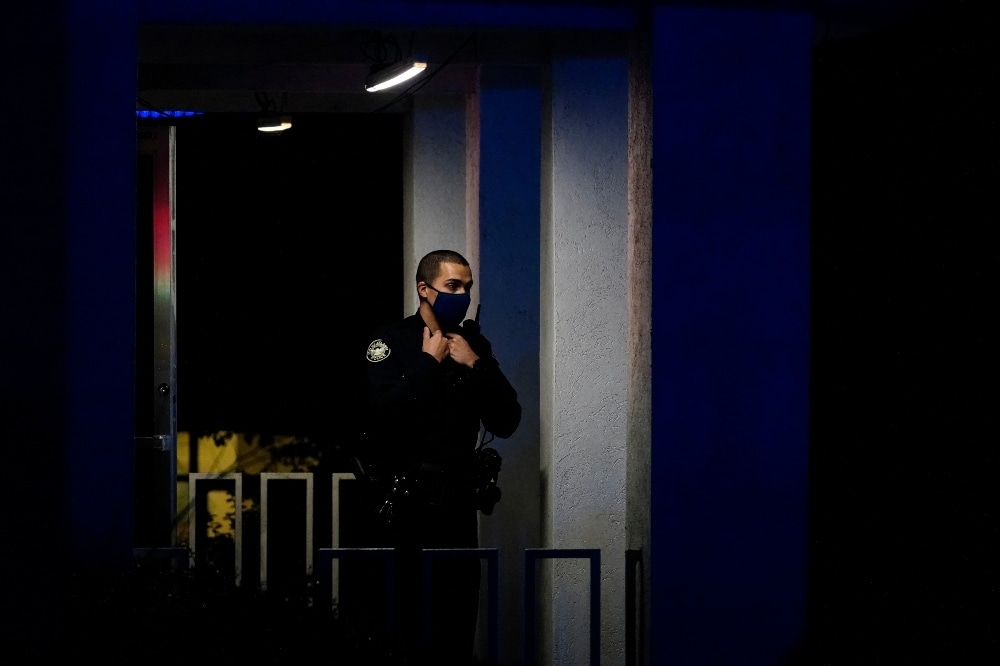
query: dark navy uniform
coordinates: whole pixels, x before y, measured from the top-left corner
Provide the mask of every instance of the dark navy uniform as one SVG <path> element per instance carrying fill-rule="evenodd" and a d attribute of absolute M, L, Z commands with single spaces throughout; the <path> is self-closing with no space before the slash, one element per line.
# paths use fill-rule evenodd
<path fill-rule="evenodd" d="M 382 492 L 397 493 L 382 506 L 386 539 L 397 549 L 397 581 L 402 585 L 397 603 L 399 628 L 411 630 L 406 640 L 420 642 L 428 610 L 433 621 L 433 659 L 437 663 L 465 663 L 472 655 L 478 609 L 479 561 L 445 560 L 446 581 L 436 574 L 432 585 L 433 606 L 420 602 L 420 548 L 478 548 L 478 527 L 474 464 L 481 430 L 503 439 L 512 435 L 520 423 L 521 409 L 516 392 L 494 359 L 489 342 L 479 334 L 477 325 L 467 321 L 460 332 L 480 358 L 472 369 L 447 357 L 441 362 L 422 350 L 424 322 L 418 313 L 377 330 L 366 352 L 371 413 L 361 458 L 381 483 Z"/>

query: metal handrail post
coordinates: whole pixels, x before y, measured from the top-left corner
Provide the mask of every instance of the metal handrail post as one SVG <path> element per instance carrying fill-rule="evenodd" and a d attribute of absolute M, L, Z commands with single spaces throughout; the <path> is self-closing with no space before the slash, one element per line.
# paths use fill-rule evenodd
<path fill-rule="evenodd" d="M 535 632 L 536 615 L 535 610 L 536 571 L 535 567 L 539 559 L 590 559 L 590 662 L 592 666 L 598 666 L 600 661 L 600 549 L 558 549 L 530 548 L 525 550 L 525 609 L 524 662 L 526 666 L 534 663 L 536 647 Z"/>

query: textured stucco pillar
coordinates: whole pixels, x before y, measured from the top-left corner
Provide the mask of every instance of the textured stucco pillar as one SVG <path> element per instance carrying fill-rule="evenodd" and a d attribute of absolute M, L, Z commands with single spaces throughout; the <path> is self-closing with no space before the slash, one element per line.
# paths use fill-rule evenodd
<path fill-rule="evenodd" d="M 541 269 L 541 416 L 542 542 L 544 547 L 601 549 L 601 664 L 624 663 L 624 603 L 627 299 L 627 57 L 593 54 L 558 47 L 550 69 L 550 96 L 546 99 L 543 129 L 543 207 Z M 543 589 L 551 600 L 541 644 L 545 663 L 584 664 L 590 659 L 589 563 L 581 560 L 566 560 L 543 566 Z"/>
<path fill-rule="evenodd" d="M 478 267 L 473 257 L 468 256 L 467 230 L 466 125 L 466 100 L 462 94 L 453 94 L 426 98 L 414 97 L 405 136 L 403 185 L 404 191 L 403 214 L 403 269 L 401 277 L 403 300 L 402 315 L 407 316 L 415 313 L 418 303 L 414 280 L 417 264 L 427 252 L 439 249 L 456 250 L 468 258 L 473 265 L 473 277 L 478 282 Z M 474 292 L 470 311 L 474 313 L 477 300 Z"/>
<path fill-rule="evenodd" d="M 809 369 L 809 134 L 812 19 L 794 13 L 673 9 L 657 9 L 654 38 L 654 123 L 652 383 L 652 661 L 656 664 L 738 666 L 792 663 L 803 636 L 806 590 Z"/>
<path fill-rule="evenodd" d="M 519 664 L 522 648 L 523 550 L 539 546 L 539 434 L 538 411 L 539 293 L 540 136 L 541 98 L 538 67 L 498 67 L 483 69 L 478 99 L 479 119 L 479 258 L 483 332 L 490 338 L 502 368 L 518 392 L 523 411 L 521 425 L 512 438 L 491 443 L 504 458 L 498 484 L 503 494 L 492 515 L 480 517 L 481 546 L 499 549 L 501 580 L 501 617 L 499 655 L 502 664 Z"/>

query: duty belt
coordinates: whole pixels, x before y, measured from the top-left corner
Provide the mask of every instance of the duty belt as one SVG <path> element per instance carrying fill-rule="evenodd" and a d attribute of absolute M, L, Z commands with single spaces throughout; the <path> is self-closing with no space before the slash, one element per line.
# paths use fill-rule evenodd
<path fill-rule="evenodd" d="M 460 502 L 471 502 L 474 490 L 470 480 L 467 476 L 431 463 L 422 463 L 414 479 L 414 488 L 417 500 L 430 505 L 437 505 Z"/>

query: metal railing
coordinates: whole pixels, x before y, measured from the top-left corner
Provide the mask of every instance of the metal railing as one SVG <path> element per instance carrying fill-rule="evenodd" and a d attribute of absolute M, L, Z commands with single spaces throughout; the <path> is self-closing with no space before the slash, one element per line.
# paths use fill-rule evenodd
<path fill-rule="evenodd" d="M 342 507 L 340 483 L 354 481 L 352 473 L 332 473 L 331 500 L 332 504 L 331 547 L 313 548 L 313 515 L 314 489 L 312 473 L 261 473 L 260 478 L 260 588 L 266 590 L 268 575 L 267 537 L 269 510 L 268 488 L 272 483 L 293 481 L 306 484 L 305 503 L 306 522 L 305 549 L 305 576 L 310 579 L 316 576 L 321 589 L 334 603 L 338 599 L 340 579 L 339 563 L 344 560 L 380 560 L 384 566 L 385 622 L 391 632 L 394 619 L 395 562 L 392 548 L 341 548 L 340 521 Z M 530 548 L 524 550 L 524 664 L 535 663 L 537 647 L 536 627 L 537 565 L 542 560 L 581 559 L 589 561 L 589 604 L 590 664 L 597 665 L 600 661 L 601 550 L 596 549 Z M 499 584 L 498 549 L 427 549 L 423 551 L 423 582 L 425 594 L 429 592 L 431 564 L 438 559 L 477 559 L 486 563 L 488 588 L 486 625 L 489 657 L 495 663 L 498 655 L 499 639 Z M 641 601 L 636 572 L 642 570 L 642 552 L 631 548 L 625 552 L 625 577 L 626 665 L 635 665 L 641 654 L 642 635 L 638 623 Z M 221 474 L 195 473 L 189 475 L 189 507 L 197 506 L 201 485 L 210 482 L 217 487 L 221 481 L 231 487 L 235 500 L 234 569 L 235 583 L 238 587 L 242 581 L 243 535 L 243 479 L 240 473 Z M 199 529 L 191 528 L 188 548 L 135 549 L 136 557 L 167 557 L 195 569 L 198 563 Z M 427 634 L 429 627 L 425 622 L 423 630 Z"/>
<path fill-rule="evenodd" d="M 595 666 L 600 662 L 600 549 L 549 549 L 533 548 L 525 550 L 525 568 L 524 663 L 531 664 L 536 662 L 536 614 L 535 610 L 536 586 L 536 564 L 540 559 L 589 559 L 590 566 L 590 663 Z"/>

